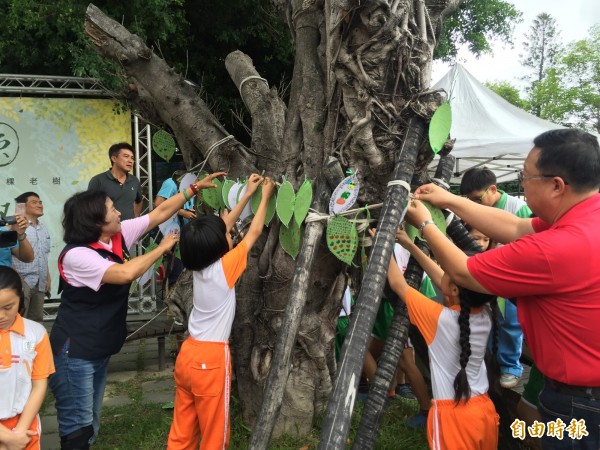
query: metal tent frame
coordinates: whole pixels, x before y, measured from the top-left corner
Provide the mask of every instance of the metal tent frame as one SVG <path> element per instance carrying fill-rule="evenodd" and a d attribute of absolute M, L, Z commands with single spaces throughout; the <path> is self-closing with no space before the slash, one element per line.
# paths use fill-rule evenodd
<path fill-rule="evenodd" d="M 91 78 L 29 75 L 0 74 L 0 96 L 34 96 L 38 97 L 115 98 L 98 81 Z M 147 123 L 137 114 L 132 113 L 132 139 L 135 152 L 135 161 L 134 174 L 140 181 L 142 188 L 143 198 L 148 206 L 144 209 L 144 213 L 150 211 L 153 207 L 153 186 L 152 167 L 151 126 Z M 151 282 L 148 286 L 141 286 L 130 296 L 128 306 L 128 314 L 148 314 L 156 311 L 156 278 L 154 273 Z M 55 317 L 59 302 L 45 303 L 45 319 L 51 320 Z M 144 249 L 142 245 L 138 245 L 135 251 L 139 254 L 143 253 Z"/>

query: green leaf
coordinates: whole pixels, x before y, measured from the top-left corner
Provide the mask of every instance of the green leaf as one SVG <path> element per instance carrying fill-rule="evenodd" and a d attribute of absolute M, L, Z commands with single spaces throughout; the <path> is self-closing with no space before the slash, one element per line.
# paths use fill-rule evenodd
<path fill-rule="evenodd" d="M 311 205 L 313 195 L 312 182 L 306 178 L 300 187 L 296 195 L 295 205 L 294 212 L 294 218 L 298 225 L 302 224 L 307 215 Z"/>
<path fill-rule="evenodd" d="M 166 161 L 169 161 L 175 153 L 176 149 L 176 144 L 174 139 L 169 133 L 164 130 L 158 130 L 154 135 L 152 139 L 152 146 L 155 153 L 159 156 Z"/>
<path fill-rule="evenodd" d="M 350 265 L 352 262 L 358 246 L 358 235 L 354 224 L 344 217 L 342 216 L 334 216 L 329 222 L 327 226 L 326 235 L 327 244 L 330 251 L 339 259 L 346 264 Z"/>
<path fill-rule="evenodd" d="M 291 256 L 295 260 L 298 254 L 300 249 L 301 237 L 301 230 L 299 225 L 295 221 L 291 221 L 289 227 L 289 228 L 283 225 L 280 227 L 279 238 L 279 242 L 285 252 Z"/>
<path fill-rule="evenodd" d="M 147 254 L 159 246 L 157 244 L 153 242 L 147 246 L 144 253 Z M 161 265 L 163 260 L 163 256 L 161 256 L 153 265 L 154 270 L 157 270 L 160 266 Z"/>
<path fill-rule="evenodd" d="M 287 227 L 294 213 L 295 201 L 295 193 L 293 187 L 289 181 L 285 181 L 281 186 L 278 191 L 277 199 L 276 204 L 276 208 L 277 214 L 281 222 Z"/>
<path fill-rule="evenodd" d="M 180 246 L 178 243 L 175 247 L 175 257 L 180 260 L 181 260 Z"/>
<path fill-rule="evenodd" d="M 446 234 L 446 221 L 443 213 L 440 208 L 434 206 L 426 201 L 421 202 L 428 208 L 432 216 L 432 219 L 439 230 L 444 234 Z"/>
<path fill-rule="evenodd" d="M 433 152 L 437 154 L 443 147 L 449 136 L 451 126 L 452 118 L 450 103 L 446 102 L 441 105 L 438 108 L 432 116 L 429 126 L 429 141 Z"/>
<path fill-rule="evenodd" d="M 223 183 L 222 192 L 222 200 L 226 208 L 231 209 L 232 209 L 230 205 L 229 206 L 228 196 L 229 192 L 234 185 L 235 185 L 235 181 L 229 179 L 225 179 Z"/>
<path fill-rule="evenodd" d="M 209 206 L 215 210 L 219 210 L 221 206 L 222 198 L 222 193 L 223 183 L 218 179 L 216 178 L 211 181 L 217 186 L 215 188 L 202 189 L 202 197 L 204 202 Z"/>
<path fill-rule="evenodd" d="M 198 212 L 198 208 L 202 203 L 206 203 L 204 200 L 204 195 L 205 191 L 204 189 L 201 191 L 202 195 L 198 197 L 195 203 L 197 212 Z M 196 181 L 200 181 L 210 174 L 204 171 L 200 172 L 199 172 L 197 176 Z"/>

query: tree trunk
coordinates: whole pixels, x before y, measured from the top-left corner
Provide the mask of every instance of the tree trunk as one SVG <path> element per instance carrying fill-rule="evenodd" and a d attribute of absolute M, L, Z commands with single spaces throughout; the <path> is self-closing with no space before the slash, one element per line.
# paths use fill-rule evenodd
<path fill-rule="evenodd" d="M 400 212 L 396 202 L 407 195 L 402 187 L 385 188 L 399 159 L 408 157 L 397 152 L 398 142 L 416 144 L 415 130 L 407 129 L 408 120 L 426 122 L 441 100 L 439 95 L 422 95 L 429 84 L 432 53 L 443 16 L 458 6 L 461 0 L 400 0 L 359 2 L 354 0 L 274 0 L 286 17 L 296 44 L 295 66 L 287 109 L 267 80 L 262 80 L 247 56 L 235 51 L 226 58 L 226 67 L 252 116 L 252 145 L 247 149 L 222 126 L 189 84 L 140 40 L 91 4 L 86 12 L 85 31 L 102 55 L 119 63 L 136 89 L 131 90 L 129 100 L 143 115 L 164 122 L 174 133 L 190 170 L 206 160 L 206 170 L 226 170 L 231 178 L 243 178 L 261 169 L 275 179 L 283 174 L 297 188 L 305 177 L 317 181 L 329 156 L 340 159 L 344 168 L 357 172 L 361 185 L 359 204 L 379 204 L 386 190 L 393 195 L 385 204 L 371 263 L 382 265 L 391 253 L 391 240 Z M 244 421 L 252 427 L 263 399 L 263 389 L 273 357 L 277 359 L 264 410 L 272 412 L 264 419 L 269 430 L 278 403 L 282 406 L 273 433 L 309 433 L 313 417 L 323 408 L 330 393 L 336 369 L 332 344 L 345 280 L 344 265 L 326 250 L 320 232 L 324 224 L 307 225 L 303 252 L 297 263 L 278 245 L 279 224 L 273 223 L 253 247 L 248 259 L 248 268 L 236 288 L 237 308 L 232 334 L 232 352 L 239 398 Z M 411 147 L 412 157 L 420 156 L 419 173 L 426 171 L 428 146 Z M 191 284 L 188 273 L 180 288 L 172 294 L 184 304 Z M 362 363 L 355 345 L 343 360 L 339 378 L 347 382 L 348 376 L 343 374 L 346 359 Z M 382 274 L 380 269 L 369 278 L 369 289 L 381 285 Z M 414 171 L 411 161 L 401 172 L 403 180 L 409 182 Z M 420 136 L 424 130 L 422 122 L 415 126 Z M 282 354 L 272 352 L 281 345 Z"/>

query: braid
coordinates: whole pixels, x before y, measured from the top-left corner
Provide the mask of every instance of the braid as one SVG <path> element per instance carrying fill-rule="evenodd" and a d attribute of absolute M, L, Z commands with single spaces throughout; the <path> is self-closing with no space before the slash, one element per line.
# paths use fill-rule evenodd
<path fill-rule="evenodd" d="M 492 322 L 492 352 L 487 361 L 488 365 L 488 371 L 491 376 L 492 374 L 491 380 L 494 381 L 499 375 L 500 371 L 498 361 L 496 356 L 498 353 L 499 331 L 499 316 L 501 313 L 496 299 L 489 302 L 491 308 Z M 494 383 L 490 382 L 490 386 Z"/>
<path fill-rule="evenodd" d="M 461 298 L 461 309 L 458 321 L 460 329 L 460 336 L 459 341 L 461 349 L 460 358 L 460 366 L 461 368 L 457 374 L 454 381 L 455 397 L 455 401 L 457 405 L 464 396 L 467 401 L 470 397 L 471 392 L 467 376 L 466 369 L 471 353 L 470 340 L 470 314 L 471 306 L 466 302 L 462 302 Z"/>

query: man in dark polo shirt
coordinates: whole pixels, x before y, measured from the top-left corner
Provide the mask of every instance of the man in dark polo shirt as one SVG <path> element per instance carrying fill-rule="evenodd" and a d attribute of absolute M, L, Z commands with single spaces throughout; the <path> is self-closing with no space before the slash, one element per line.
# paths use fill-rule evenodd
<path fill-rule="evenodd" d="M 121 213 L 121 220 L 126 220 L 141 216 L 142 196 L 140 182 L 134 175 L 129 174 L 133 167 L 135 160 L 134 155 L 134 151 L 131 145 L 127 143 L 119 143 L 111 146 L 108 153 L 111 164 L 111 169 L 95 176 L 91 179 L 88 186 L 88 190 L 97 190 L 105 192 L 112 200 L 116 209 Z"/>

